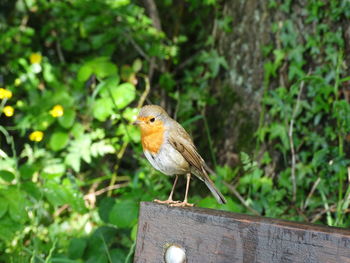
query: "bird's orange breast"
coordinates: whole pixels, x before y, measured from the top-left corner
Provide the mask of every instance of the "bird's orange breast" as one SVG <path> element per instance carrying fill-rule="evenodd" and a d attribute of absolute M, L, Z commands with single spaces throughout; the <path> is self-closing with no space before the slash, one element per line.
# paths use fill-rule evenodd
<path fill-rule="evenodd" d="M 164 139 L 164 135 L 165 129 L 163 123 L 159 121 L 151 125 L 151 124 L 142 125 L 141 128 L 141 139 L 142 145 L 144 149 L 149 151 L 154 154 L 158 153 L 163 143 Z"/>

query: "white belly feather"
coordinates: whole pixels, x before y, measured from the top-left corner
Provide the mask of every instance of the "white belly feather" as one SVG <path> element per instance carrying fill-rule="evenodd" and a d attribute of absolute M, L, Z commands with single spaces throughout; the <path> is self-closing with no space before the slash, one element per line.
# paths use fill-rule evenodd
<path fill-rule="evenodd" d="M 149 162 L 151 163 L 154 168 L 167 175 L 184 174 L 190 172 L 188 163 L 181 154 L 168 143 L 164 143 L 157 154 L 154 154 L 144 149 L 144 153 Z"/>

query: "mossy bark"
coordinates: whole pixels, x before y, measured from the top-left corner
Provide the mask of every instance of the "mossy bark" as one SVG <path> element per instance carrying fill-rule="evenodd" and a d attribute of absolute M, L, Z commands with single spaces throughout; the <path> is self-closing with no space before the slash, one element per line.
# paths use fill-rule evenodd
<path fill-rule="evenodd" d="M 290 13 L 279 7 L 283 4 L 278 4 L 274 7 L 269 7 L 269 1 L 250 0 L 232 1 L 227 0 L 223 6 L 223 16 L 228 16 L 233 19 L 231 32 L 218 31 L 215 36 L 216 41 L 220 54 L 224 56 L 228 63 L 228 68 L 212 87 L 212 94 L 220 102 L 207 112 L 219 159 L 219 163 L 231 165 L 237 163 L 237 154 L 241 151 L 251 152 L 256 146 L 254 134 L 258 128 L 261 109 L 261 101 L 264 91 L 264 84 L 268 90 L 281 86 L 289 87 L 292 83 L 288 80 L 289 64 L 288 59 L 284 59 L 282 65 L 278 68 L 277 77 L 268 83 L 264 82 L 264 65 L 267 60 L 274 60 L 271 51 L 268 57 L 263 56 L 263 48 L 269 45 L 272 49 L 281 48 L 281 32 L 271 30 L 274 23 L 279 29 L 286 20 L 290 20 L 295 28 L 297 43 L 306 47 L 306 34 L 314 35 L 318 34 L 316 24 L 321 23 L 327 24 L 332 31 L 341 30 L 344 43 L 343 49 L 344 57 L 344 66 L 349 73 L 350 51 L 350 29 L 348 20 L 344 17 L 334 20 L 320 16 L 320 21 L 311 23 L 307 21 L 307 1 L 294 1 L 289 8 Z M 305 73 L 312 71 L 320 63 L 327 63 L 326 55 L 321 48 L 320 57 L 310 56 L 306 48 L 303 57 L 305 64 L 303 68 Z M 221 121 L 217 120 L 219 115 Z M 329 8 L 326 4 L 325 9 Z"/>
<path fill-rule="evenodd" d="M 252 151 L 254 144 L 254 133 L 258 127 L 260 108 L 260 103 L 263 91 L 264 68 L 264 58 L 262 54 L 262 47 L 273 41 L 273 37 L 271 34 L 271 16 L 265 2 L 256 0 L 250 0 L 246 1 L 226 1 L 223 10 L 223 15 L 231 17 L 233 19 L 231 32 L 218 32 L 216 36 L 219 52 L 224 55 L 228 63 L 229 69 L 225 72 L 224 77 L 218 81 L 213 91 L 214 95 L 219 102 L 219 107 L 213 108 L 210 112 L 209 118 L 212 120 L 215 116 L 219 116 L 222 121 L 214 123 L 216 145 L 221 146 L 216 149 L 218 153 L 220 164 L 234 164 L 237 160 L 237 153 L 240 151 Z"/>

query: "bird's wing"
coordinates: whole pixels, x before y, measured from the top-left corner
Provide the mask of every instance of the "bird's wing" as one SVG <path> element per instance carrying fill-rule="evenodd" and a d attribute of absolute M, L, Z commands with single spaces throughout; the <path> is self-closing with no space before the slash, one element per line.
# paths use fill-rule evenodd
<path fill-rule="evenodd" d="M 169 133 L 169 142 L 186 160 L 195 170 L 194 174 L 205 183 L 216 199 L 221 205 L 226 203 L 225 197 L 221 193 L 215 186 L 215 185 L 209 177 L 205 169 L 209 169 L 202 158 L 197 151 L 196 147 L 193 143 L 191 138 L 181 125 L 174 121 L 174 129 L 171 129 Z"/>
<path fill-rule="evenodd" d="M 177 123 L 174 123 L 175 128 L 171 130 L 169 134 L 169 142 L 186 160 L 189 164 L 198 170 L 198 172 L 203 173 L 205 163 L 204 161 L 197 151 L 196 147 L 193 143 L 191 138 L 182 126 Z"/>

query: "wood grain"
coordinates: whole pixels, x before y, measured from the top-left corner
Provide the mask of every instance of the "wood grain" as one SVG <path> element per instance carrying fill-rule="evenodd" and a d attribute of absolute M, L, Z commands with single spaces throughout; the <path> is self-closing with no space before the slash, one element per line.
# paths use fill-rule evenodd
<path fill-rule="evenodd" d="M 201 263 L 210 262 L 221 263 L 242 262 L 246 263 L 257 262 L 275 263 L 273 262 L 334 263 L 350 262 L 350 230 L 267 218 L 239 214 L 215 210 L 199 208 L 179 208 L 147 202 L 141 202 L 137 241 L 134 263 L 151 263 L 164 262 L 164 254 L 166 247 L 170 244 L 176 244 L 186 249 L 187 263 Z"/>

